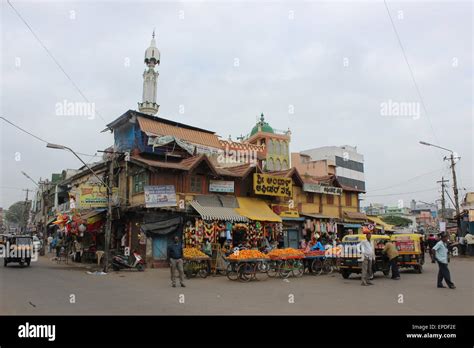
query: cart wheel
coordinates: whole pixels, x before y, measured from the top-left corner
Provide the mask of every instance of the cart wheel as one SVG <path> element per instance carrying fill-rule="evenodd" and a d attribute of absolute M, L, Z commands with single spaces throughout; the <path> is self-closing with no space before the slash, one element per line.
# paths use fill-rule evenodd
<path fill-rule="evenodd" d="M 240 280 L 244 282 L 248 282 L 254 277 L 255 273 L 255 267 L 253 264 L 249 263 L 243 263 L 238 266 L 237 272 Z"/>
<path fill-rule="evenodd" d="M 207 270 L 203 268 L 202 268 L 198 271 L 198 275 L 202 278 L 207 278 L 208 274 Z"/>
<path fill-rule="evenodd" d="M 352 272 L 350 272 L 346 270 L 341 270 L 342 277 L 345 279 L 348 279 L 351 273 Z"/>
<path fill-rule="evenodd" d="M 229 280 L 236 281 L 238 278 L 238 274 L 236 269 L 236 265 L 233 263 L 229 263 L 228 267 L 227 265 L 226 275 Z"/>
<path fill-rule="evenodd" d="M 272 278 L 274 278 L 278 276 L 279 274 L 279 266 L 278 262 L 273 260 L 268 263 L 268 268 L 267 275 Z"/>
<path fill-rule="evenodd" d="M 319 259 L 315 259 L 312 261 L 311 268 L 314 276 L 315 275 L 320 275 L 323 271 L 323 262 Z"/>
<path fill-rule="evenodd" d="M 329 274 L 331 273 L 333 269 L 332 267 L 332 263 L 330 259 L 326 259 L 322 260 L 322 272 L 325 274 Z"/>
<path fill-rule="evenodd" d="M 293 276 L 298 277 L 304 276 L 303 275 L 304 271 L 304 267 L 303 262 L 299 260 L 295 260 L 293 264 L 293 267 L 292 272 Z"/>
<path fill-rule="evenodd" d="M 292 266 L 291 264 L 287 259 L 280 264 L 279 271 L 280 276 L 287 279 L 292 272 Z"/>

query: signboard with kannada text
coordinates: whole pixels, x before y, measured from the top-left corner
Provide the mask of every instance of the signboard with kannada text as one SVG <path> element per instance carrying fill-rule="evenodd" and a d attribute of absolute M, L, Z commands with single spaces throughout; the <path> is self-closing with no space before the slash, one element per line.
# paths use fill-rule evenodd
<path fill-rule="evenodd" d="M 304 183 L 303 186 L 303 191 L 310 192 L 327 194 L 336 195 L 341 195 L 342 193 L 342 188 L 330 186 L 327 186 L 318 184 Z"/>
<path fill-rule="evenodd" d="M 234 191 L 234 181 L 213 180 L 210 180 L 209 187 L 209 191 L 212 192 L 216 192 L 233 193 Z"/>
<path fill-rule="evenodd" d="M 158 185 L 154 186 L 144 186 L 145 198 L 145 208 L 167 207 L 176 206 L 177 204 L 175 189 L 174 185 Z"/>
<path fill-rule="evenodd" d="M 283 197 L 287 196 L 292 197 L 292 179 L 269 175 L 267 174 L 255 173 L 253 179 L 253 186 L 255 194 L 277 196 Z"/>

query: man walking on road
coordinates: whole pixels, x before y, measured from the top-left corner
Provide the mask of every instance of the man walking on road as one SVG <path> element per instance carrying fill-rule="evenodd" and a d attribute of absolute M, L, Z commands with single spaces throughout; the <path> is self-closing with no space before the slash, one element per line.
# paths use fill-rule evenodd
<path fill-rule="evenodd" d="M 366 237 L 367 239 L 360 242 L 361 253 L 362 263 L 362 286 L 373 285 L 370 279 L 372 275 L 372 264 L 375 259 L 375 254 L 372 247 L 370 240 L 371 238 L 371 234 L 367 232 Z"/>
<path fill-rule="evenodd" d="M 437 281 L 437 288 L 446 288 L 443 284 L 443 278 L 447 284 L 450 289 L 454 289 L 456 288 L 453 282 L 451 281 L 450 272 L 448 268 L 448 253 L 447 242 L 448 238 L 447 234 L 443 234 L 440 241 L 433 247 L 434 257 L 438 263 L 439 269 Z"/>
<path fill-rule="evenodd" d="M 391 279 L 398 280 L 400 279 L 400 276 L 398 266 L 398 258 L 399 254 L 397 249 L 395 245 L 390 241 L 386 241 L 385 246 L 382 253 L 386 254 L 389 260 L 390 266 L 392 272 L 392 276 Z"/>
<path fill-rule="evenodd" d="M 168 246 L 167 252 L 167 256 L 170 264 L 172 287 L 176 287 L 176 279 L 175 277 L 176 269 L 178 270 L 181 287 L 185 287 L 184 280 L 183 257 L 182 245 L 179 241 L 179 237 L 175 235 L 174 239 L 174 243 Z"/>

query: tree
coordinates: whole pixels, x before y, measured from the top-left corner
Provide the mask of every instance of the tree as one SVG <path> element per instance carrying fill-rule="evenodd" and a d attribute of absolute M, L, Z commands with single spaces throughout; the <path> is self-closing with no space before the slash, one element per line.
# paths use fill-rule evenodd
<path fill-rule="evenodd" d="M 10 223 L 15 223 L 21 225 L 19 226 L 25 225 L 26 221 L 27 221 L 31 205 L 31 201 L 26 202 L 26 208 L 25 205 L 25 201 L 19 201 L 11 205 L 5 213 L 5 219 Z"/>
<path fill-rule="evenodd" d="M 385 223 L 393 225 L 400 227 L 408 227 L 411 223 L 412 225 L 412 220 L 398 216 L 385 216 L 381 218 Z"/>

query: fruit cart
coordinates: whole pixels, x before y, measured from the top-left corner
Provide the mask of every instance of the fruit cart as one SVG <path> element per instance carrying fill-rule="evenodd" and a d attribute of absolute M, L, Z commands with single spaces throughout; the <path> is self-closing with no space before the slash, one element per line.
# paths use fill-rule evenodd
<path fill-rule="evenodd" d="M 183 250 L 184 262 L 183 266 L 185 275 L 188 279 L 194 277 L 198 276 L 202 278 L 206 278 L 209 273 L 209 267 L 210 257 L 203 253 L 197 248 L 184 248 Z"/>
<path fill-rule="evenodd" d="M 301 251 L 296 249 L 290 248 L 285 249 L 274 249 L 268 254 L 270 258 L 270 262 L 268 264 L 268 269 L 267 273 L 269 277 L 278 277 L 287 278 L 291 275 L 297 277 L 301 277 L 304 272 L 304 263 L 303 265 L 304 253 Z"/>
<path fill-rule="evenodd" d="M 226 260 L 228 263 L 226 274 L 229 280 L 239 280 L 243 282 L 248 282 L 251 280 L 263 280 L 267 278 L 268 264 L 267 266 L 268 257 L 264 254 L 255 250 L 241 250 L 229 256 Z"/>
<path fill-rule="evenodd" d="M 311 251 L 306 253 L 305 252 L 304 262 L 304 266 L 305 270 L 307 270 L 309 274 L 316 275 L 320 275 L 323 273 L 329 273 L 329 267 L 327 267 L 326 259 L 324 251 Z"/>
<path fill-rule="evenodd" d="M 188 279 L 198 276 L 202 278 L 206 278 L 209 274 L 208 270 L 210 257 L 196 257 L 194 258 L 184 258 L 183 266 L 185 275 Z"/>

